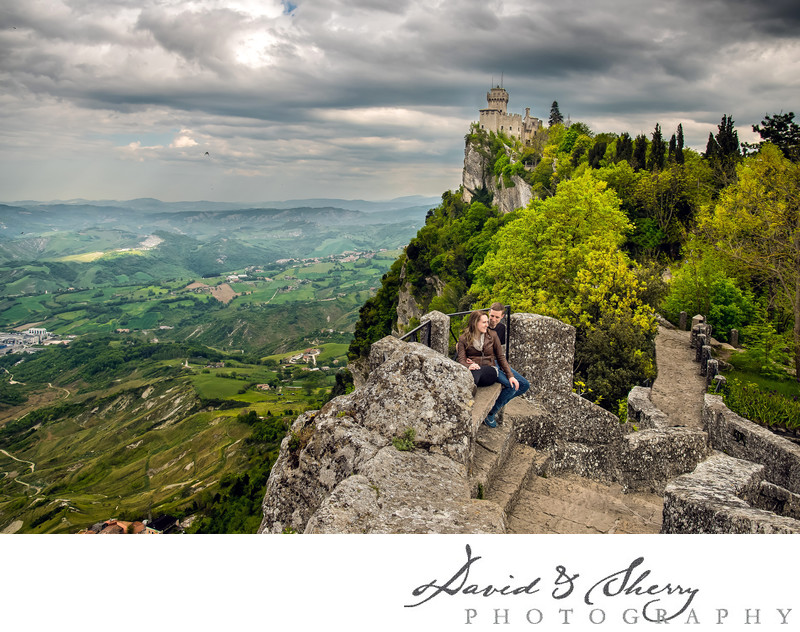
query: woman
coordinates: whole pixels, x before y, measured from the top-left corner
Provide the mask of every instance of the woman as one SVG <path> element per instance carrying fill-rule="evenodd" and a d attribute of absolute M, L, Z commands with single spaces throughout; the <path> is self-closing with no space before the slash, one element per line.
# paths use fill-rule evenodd
<path fill-rule="evenodd" d="M 493 331 L 488 328 L 488 317 L 484 312 L 475 310 L 471 313 L 464 331 L 458 340 L 457 349 L 458 362 L 470 369 L 472 373 L 474 381 L 477 386 L 485 386 L 495 383 L 498 378 L 496 364 L 508 375 L 510 375 L 510 369 L 497 336 Z"/>
<path fill-rule="evenodd" d="M 487 315 L 480 311 L 473 311 L 470 315 L 466 328 L 459 339 L 457 347 L 458 361 L 472 371 L 473 378 L 477 386 L 485 386 L 498 381 L 498 367 L 503 371 L 504 375 L 510 376 L 508 389 L 503 383 L 503 389 L 495 404 L 500 409 L 508 400 L 500 401 L 504 392 L 509 391 L 512 397 L 518 393 L 519 383 L 514 376 L 504 354 L 498 337 L 488 326 L 489 321 Z M 495 418 L 497 412 L 493 407 L 483 423 L 492 429 L 498 425 Z"/>

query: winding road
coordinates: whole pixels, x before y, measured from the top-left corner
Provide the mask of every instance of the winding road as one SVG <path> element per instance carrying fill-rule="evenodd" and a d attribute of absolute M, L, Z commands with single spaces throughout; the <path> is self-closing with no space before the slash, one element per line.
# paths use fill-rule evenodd
<path fill-rule="evenodd" d="M 30 467 L 31 473 L 35 473 L 35 463 L 30 461 L 23 460 L 16 457 L 5 450 L 0 448 L 0 453 L 4 454 L 8 457 L 18 462 L 28 464 Z M 25 482 L 15 477 L 15 482 L 35 490 L 34 494 L 40 494 L 42 487 L 38 487 Z"/>

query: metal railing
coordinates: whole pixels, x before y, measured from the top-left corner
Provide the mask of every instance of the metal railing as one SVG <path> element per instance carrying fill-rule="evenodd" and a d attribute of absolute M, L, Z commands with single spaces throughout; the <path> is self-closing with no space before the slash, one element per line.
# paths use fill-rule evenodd
<path fill-rule="evenodd" d="M 431 330 L 432 322 L 428 320 L 400 337 L 400 340 L 408 342 L 414 336 L 414 342 L 418 342 L 430 347 L 431 343 Z M 505 313 L 504 318 L 506 330 L 505 353 L 507 358 L 510 349 L 511 329 L 511 305 L 505 305 L 504 308 Z M 450 335 L 454 341 L 458 342 L 458 334 L 453 330 L 452 321 L 452 317 L 459 317 L 470 314 L 474 311 L 488 311 L 490 307 L 466 311 L 446 314 L 450 320 Z"/>
<path fill-rule="evenodd" d="M 412 330 L 401 336 L 400 335 L 400 340 L 408 342 L 413 335 L 415 338 L 414 342 L 418 342 L 430 347 L 431 330 L 432 322 L 428 320 Z M 424 339 L 420 340 L 421 335 L 424 335 Z"/>

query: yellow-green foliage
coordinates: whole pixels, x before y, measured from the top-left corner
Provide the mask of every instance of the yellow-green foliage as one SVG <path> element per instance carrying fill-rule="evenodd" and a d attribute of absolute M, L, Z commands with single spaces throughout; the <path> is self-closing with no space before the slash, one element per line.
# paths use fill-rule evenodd
<path fill-rule="evenodd" d="M 714 208 L 701 216 L 701 226 L 708 239 L 729 262 L 754 282 L 767 283 L 773 290 L 772 301 L 792 315 L 794 320 L 793 337 L 795 368 L 800 372 L 800 249 L 800 164 L 788 161 L 777 147 L 766 143 L 756 156 L 745 159 L 737 169 L 737 182 L 723 189 Z"/>
<path fill-rule="evenodd" d="M 495 252 L 489 255 L 477 272 L 471 291 L 484 303 L 494 300 L 513 303 L 516 311 L 532 312 L 553 317 L 577 326 L 591 327 L 602 316 L 626 317 L 642 330 L 652 330 L 654 326 L 652 310 L 639 299 L 640 284 L 634 273 L 635 265 L 619 248 L 631 226 L 621 209 L 618 196 L 587 172 L 578 178 L 561 183 L 555 196 L 542 201 L 536 200 L 515 220 L 500 230 L 494 241 Z"/>

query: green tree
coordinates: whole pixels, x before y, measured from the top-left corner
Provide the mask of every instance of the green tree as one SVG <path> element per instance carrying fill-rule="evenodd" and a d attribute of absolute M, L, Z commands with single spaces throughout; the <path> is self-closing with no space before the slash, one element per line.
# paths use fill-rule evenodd
<path fill-rule="evenodd" d="M 751 277 L 769 280 L 776 293 L 775 300 L 783 303 L 793 315 L 794 323 L 793 329 L 794 363 L 800 381 L 800 163 L 793 163 L 784 157 L 779 148 L 766 143 L 757 155 L 748 157 L 737 170 L 738 181 L 723 190 L 715 207 L 703 219 L 703 227 L 710 242 L 741 271 Z"/>
<path fill-rule="evenodd" d="M 679 124 L 677 130 L 676 137 L 676 146 L 675 159 L 676 163 L 680 164 L 684 164 L 684 135 L 683 131 L 682 124 Z"/>
<path fill-rule="evenodd" d="M 548 126 L 554 126 L 552 125 L 563 123 L 563 116 L 560 111 L 559 107 L 558 102 L 554 100 L 551 106 L 550 117 L 548 122 Z"/>
<path fill-rule="evenodd" d="M 652 139 L 649 156 L 647 160 L 647 169 L 651 171 L 660 171 L 664 166 L 665 151 L 667 147 L 661 131 L 660 124 L 656 124 L 655 130 L 652 135 Z"/>
<path fill-rule="evenodd" d="M 590 326 L 603 315 L 623 315 L 641 329 L 650 330 L 653 322 L 651 310 L 640 301 L 637 295 L 639 284 L 632 269 L 632 264 L 619 248 L 631 226 L 620 209 L 619 197 L 587 172 L 578 178 L 561 183 L 555 196 L 543 201 L 535 201 L 514 220 L 499 231 L 494 242 L 497 251 L 489 255 L 478 270 L 471 291 L 482 302 L 497 300 L 513 303 L 517 310 L 533 312 L 554 317 L 574 325 Z"/>
<path fill-rule="evenodd" d="M 631 161 L 633 154 L 633 141 L 628 133 L 622 133 L 616 142 L 615 151 L 615 156 L 614 158 L 615 162 L 626 161 Z"/>
<path fill-rule="evenodd" d="M 734 127 L 734 121 L 730 115 L 723 115 L 716 135 L 709 133 L 705 156 L 711 165 L 719 186 L 724 187 L 734 182 L 736 177 L 736 168 L 741 158 L 741 151 L 737 133 Z"/>
<path fill-rule="evenodd" d="M 789 360 L 788 355 L 784 350 L 786 346 L 786 336 L 780 334 L 769 317 L 766 301 L 760 301 L 757 307 L 754 321 L 743 329 L 744 339 L 746 343 L 746 350 L 736 358 L 736 366 L 756 372 L 766 377 L 776 379 L 785 378 L 786 374 L 784 364 Z"/>
<path fill-rule="evenodd" d="M 647 148 L 648 142 L 646 136 L 641 134 L 635 138 L 633 153 L 631 161 L 634 170 L 637 171 L 646 167 Z"/>
<path fill-rule="evenodd" d="M 637 218 L 652 220 L 662 236 L 661 241 L 658 245 L 660 251 L 672 258 L 676 257 L 688 231 L 701 204 L 707 201 L 706 191 L 697 187 L 697 171 L 687 166 L 674 163 L 664 170 L 639 171 L 636 187 L 633 189 L 632 200 L 635 214 Z"/>
<path fill-rule="evenodd" d="M 601 166 L 601 160 L 604 158 L 608 145 L 607 141 L 603 140 L 596 140 L 589 151 L 587 157 L 587 163 L 591 168 L 596 169 Z"/>
<path fill-rule="evenodd" d="M 751 148 L 756 148 L 767 142 L 774 144 L 781 150 L 786 158 L 795 162 L 800 161 L 800 125 L 794 122 L 794 112 L 782 113 L 765 116 L 760 125 L 752 125 L 753 131 L 761 136 L 763 142 L 756 145 L 747 145 Z"/>

